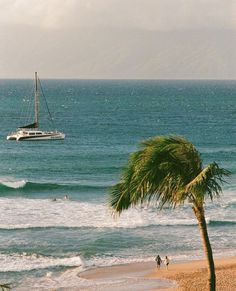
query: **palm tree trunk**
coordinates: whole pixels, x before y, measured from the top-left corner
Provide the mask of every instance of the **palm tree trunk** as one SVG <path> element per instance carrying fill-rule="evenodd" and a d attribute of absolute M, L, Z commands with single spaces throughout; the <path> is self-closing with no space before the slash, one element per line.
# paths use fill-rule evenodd
<path fill-rule="evenodd" d="M 212 250 L 208 234 L 207 229 L 203 206 L 194 206 L 193 209 L 194 212 L 198 221 L 199 229 L 201 234 L 203 246 L 207 260 L 208 266 L 209 278 L 208 276 L 209 291 L 215 291 L 216 289 L 216 283 L 215 268 L 214 263 Z"/>

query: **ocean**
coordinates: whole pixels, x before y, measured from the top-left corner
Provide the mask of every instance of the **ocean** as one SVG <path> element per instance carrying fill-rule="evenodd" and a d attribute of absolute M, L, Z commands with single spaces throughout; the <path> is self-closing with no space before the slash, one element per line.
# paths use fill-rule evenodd
<path fill-rule="evenodd" d="M 140 141 L 158 135 L 174 134 L 183 136 L 193 142 L 201 154 L 204 165 L 214 161 L 233 173 L 224 185 L 221 198 L 212 203 L 206 203 L 206 215 L 209 234 L 215 257 L 236 255 L 236 132 L 235 128 L 236 108 L 236 81 L 209 81 L 99 80 L 42 80 L 45 95 L 57 129 L 64 132 L 66 136 L 65 141 L 18 142 L 6 140 L 7 134 L 28 121 L 31 113 L 33 84 L 32 80 L 0 80 L 0 96 L 1 100 L 0 115 L 1 120 L 0 155 L 0 282 L 10 282 L 15 290 L 46 290 L 65 286 L 86 288 L 90 283 L 76 276 L 79 270 L 125 263 L 154 261 L 156 255 L 168 255 L 172 262 L 204 258 L 197 223 L 191 208 L 188 204 L 174 210 L 165 208 L 160 212 L 154 207 L 136 207 L 123 212 L 120 217 L 114 218 L 108 206 L 109 187 L 118 181 L 130 153 L 136 150 Z M 48 118 L 42 102 L 40 104 L 40 123 L 44 129 L 48 126 Z M 70 200 L 63 200 L 64 195 L 69 195 Z"/>

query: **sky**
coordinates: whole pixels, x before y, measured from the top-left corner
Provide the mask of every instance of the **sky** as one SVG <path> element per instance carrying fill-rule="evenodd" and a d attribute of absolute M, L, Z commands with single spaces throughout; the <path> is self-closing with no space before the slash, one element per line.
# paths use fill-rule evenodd
<path fill-rule="evenodd" d="M 0 78 L 31 78 L 36 70 L 42 78 L 69 78 L 92 79 L 236 79 L 236 0 L 71 0 L 0 0 Z"/>

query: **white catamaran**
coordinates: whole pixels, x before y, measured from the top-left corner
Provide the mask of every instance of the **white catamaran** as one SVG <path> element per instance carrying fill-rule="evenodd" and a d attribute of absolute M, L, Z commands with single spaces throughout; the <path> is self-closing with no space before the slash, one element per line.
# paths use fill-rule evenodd
<path fill-rule="evenodd" d="M 12 133 L 7 136 L 7 140 L 26 141 L 50 140 L 61 140 L 65 138 L 65 134 L 61 132 L 57 131 L 44 131 L 39 129 L 39 100 L 38 79 L 37 72 L 35 72 L 35 88 L 34 99 L 35 103 L 34 107 L 35 115 L 35 119 L 34 123 L 24 126 L 18 128 L 17 131 Z"/>

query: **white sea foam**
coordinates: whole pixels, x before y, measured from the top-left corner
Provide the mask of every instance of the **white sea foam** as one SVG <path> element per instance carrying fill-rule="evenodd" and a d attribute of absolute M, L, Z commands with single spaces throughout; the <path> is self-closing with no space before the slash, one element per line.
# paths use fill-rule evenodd
<path fill-rule="evenodd" d="M 16 253 L 11 253 L 13 254 L 0 254 L 0 261 L 5 263 L 0 263 L 0 272 L 5 272 L 10 271 L 14 272 L 27 271 L 37 269 L 42 269 L 52 267 L 60 266 L 75 267 L 79 266 L 82 270 L 84 264 L 82 260 L 79 256 L 64 258 L 58 258 L 47 256 L 43 256 L 36 254 L 30 254 L 24 253 L 20 254 Z"/>
<path fill-rule="evenodd" d="M 30 228 L 39 227 L 83 227 L 106 228 L 131 228 L 144 227 L 154 225 L 166 226 L 167 225 L 195 225 L 197 222 L 190 206 L 186 206 L 172 211 L 167 209 L 160 212 L 154 208 L 133 208 L 123 212 L 121 216 L 114 218 L 107 204 L 87 202 L 71 201 L 58 200 L 54 201 L 47 199 L 6 198 L 1 197 L 0 200 L 0 228 L 5 229 Z M 206 210 L 207 222 L 218 221 L 236 221 L 236 217 L 235 208 L 224 207 L 231 204 L 231 198 L 217 202 L 219 204 L 209 204 L 213 205 Z"/>
<path fill-rule="evenodd" d="M 84 202 L 59 200 L 55 201 L 47 199 L 5 198 L 0 198 L 0 228 L 5 229 L 27 228 L 36 227 L 93 227 L 97 228 L 100 227 L 131 228 L 141 227 L 153 225 L 191 225 L 196 223 L 191 210 L 183 212 L 182 210 L 178 210 L 173 213 L 169 211 L 158 212 L 154 209 L 131 209 L 125 212 L 119 217 L 113 218 L 111 212 L 106 204 L 99 204 Z"/>
<path fill-rule="evenodd" d="M 22 179 L 17 179 L 13 177 L 9 177 L 5 176 L 4 177 L 0 177 L 0 184 L 4 185 L 10 188 L 14 188 L 15 189 L 24 187 L 26 184 L 28 182 Z"/>
<path fill-rule="evenodd" d="M 202 153 L 220 153 L 224 152 L 235 153 L 236 151 L 236 149 L 234 145 L 230 146 L 221 146 L 223 147 L 218 146 L 214 148 L 212 147 L 199 147 L 199 151 Z"/>
<path fill-rule="evenodd" d="M 29 286 L 33 290 L 49 290 L 53 289 L 66 290 L 87 290 L 93 291 L 102 290 L 106 291 L 135 290 L 148 290 L 156 288 L 169 288 L 174 286 L 170 281 L 158 281 L 160 280 L 153 281 L 144 280 L 142 277 L 144 276 L 144 272 L 138 272 L 123 274 L 121 276 L 114 274 L 108 278 L 104 277 L 103 279 L 85 279 L 80 276 L 81 268 L 78 268 L 70 269 L 58 274 L 58 273 L 47 272 L 44 277 L 34 278 L 28 278 L 23 281 L 20 286 L 14 289 L 18 291 L 26 291 L 25 286 Z M 154 266 L 154 257 L 134 257 L 129 259 L 125 258 L 104 258 L 98 257 L 91 260 L 92 261 L 87 261 L 85 268 L 89 268 L 98 266 L 101 267 L 106 267 L 114 265 L 133 263 L 138 263 L 152 262 Z M 202 259 L 202 253 L 197 253 L 187 252 L 180 255 L 169 256 L 171 263 Z M 235 250 L 230 254 L 235 256 Z M 216 254 L 216 258 L 220 256 Z M 228 256 L 228 253 L 223 254 Z"/>
<path fill-rule="evenodd" d="M 156 279 L 152 279 L 144 278 L 144 275 L 150 270 L 142 271 L 129 272 L 126 274 L 114 274 L 111 276 L 106 277 L 97 279 L 85 279 L 80 276 L 81 268 L 74 268 L 59 274 L 55 273 L 48 272 L 44 277 L 36 278 L 28 278 L 23 281 L 15 290 L 19 291 L 28 290 L 24 287 L 26 286 L 32 290 L 56 290 L 54 289 L 63 290 L 85 290 L 96 291 L 100 290 L 107 291 L 116 291 L 125 290 L 130 291 L 135 290 L 140 291 L 144 290 L 148 290 L 160 287 L 165 288 L 175 286 L 172 282 L 164 280 Z"/>
<path fill-rule="evenodd" d="M 121 257 L 105 257 L 94 257 L 85 261 L 81 256 L 66 257 L 60 258 L 61 257 L 45 256 L 34 253 L 30 254 L 24 252 L 22 253 L 12 253 L 10 254 L 0 253 L 0 262 L 4 262 L 4 264 L 0 264 L 0 272 L 18 272 L 50 268 L 62 266 L 67 267 L 77 267 L 77 273 L 89 269 L 97 267 L 107 267 L 115 265 L 127 264 L 132 263 L 137 263 L 152 262 L 154 257 L 136 256 L 131 257 L 133 258 Z M 177 257 L 170 257 L 171 261 L 185 260 L 185 257 L 189 259 L 193 258 L 191 253 L 186 255 L 180 255 Z M 52 277 L 53 273 L 51 272 L 47 272 L 45 277 Z M 200 258 L 200 256 L 196 256 L 195 258 Z"/>

